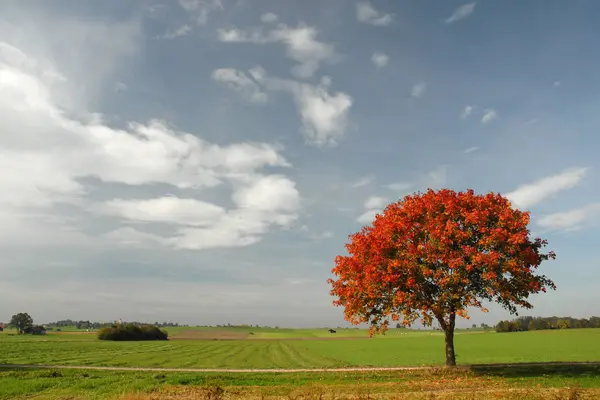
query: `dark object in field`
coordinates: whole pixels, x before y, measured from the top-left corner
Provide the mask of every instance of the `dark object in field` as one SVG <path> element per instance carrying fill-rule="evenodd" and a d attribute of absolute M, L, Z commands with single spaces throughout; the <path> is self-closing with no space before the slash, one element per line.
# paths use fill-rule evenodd
<path fill-rule="evenodd" d="M 332 329 L 329 329 L 328 332 L 331 333 L 336 333 L 336 330 Z"/>
<path fill-rule="evenodd" d="M 26 327 L 23 332 L 24 334 L 41 335 L 45 335 L 46 333 L 46 328 L 42 326 L 37 325 L 33 325 L 35 326 Z"/>
<path fill-rule="evenodd" d="M 134 324 L 128 324 L 124 325 L 116 325 L 110 328 L 103 328 L 98 333 L 98 339 L 102 340 L 125 341 L 165 340 L 168 340 L 168 336 L 167 332 L 159 329 L 158 327 L 150 325 L 143 325 L 139 326 Z"/>
<path fill-rule="evenodd" d="M 252 332 L 250 332 L 249 335 L 254 335 L 254 333 Z"/>

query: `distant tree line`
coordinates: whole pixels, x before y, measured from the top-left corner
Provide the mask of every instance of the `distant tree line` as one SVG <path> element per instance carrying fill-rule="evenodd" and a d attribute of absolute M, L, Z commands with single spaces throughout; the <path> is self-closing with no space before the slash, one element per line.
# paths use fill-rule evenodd
<path fill-rule="evenodd" d="M 155 326 L 149 325 L 137 325 L 133 323 L 128 323 L 126 324 L 121 324 L 106 328 L 102 328 L 98 333 L 98 339 L 102 340 L 123 341 L 134 341 L 157 340 L 168 340 L 168 333 Z"/>
<path fill-rule="evenodd" d="M 117 323 L 116 321 L 110 322 L 92 322 L 88 320 L 81 320 L 77 321 L 75 320 L 67 319 L 48 323 L 47 326 L 52 327 L 57 327 L 57 328 L 74 326 L 77 329 L 98 329 L 102 328 L 111 327 Z M 140 326 L 145 325 L 152 325 L 159 327 L 174 327 L 185 326 L 177 323 L 169 322 L 161 322 L 163 323 L 156 322 L 153 324 L 147 322 L 131 321 L 127 322 Z"/>
<path fill-rule="evenodd" d="M 581 318 L 581 319 L 570 317 L 538 317 L 524 316 L 513 320 L 503 320 L 498 323 L 495 328 L 496 332 L 514 332 L 540 330 L 563 329 L 588 328 L 600 328 L 600 317 Z"/>

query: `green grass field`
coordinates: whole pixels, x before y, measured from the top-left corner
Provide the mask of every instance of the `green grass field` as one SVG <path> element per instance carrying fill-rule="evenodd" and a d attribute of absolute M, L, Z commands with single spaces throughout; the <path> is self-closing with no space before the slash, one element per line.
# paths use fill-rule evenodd
<path fill-rule="evenodd" d="M 406 371 L 396 372 L 292 373 L 270 374 L 251 373 L 237 374 L 153 372 L 131 372 L 68 370 L 0 370 L 0 399 L 72 400 L 77 399 L 151 400 L 162 399 L 216 400 L 221 399 L 299 399 L 330 400 L 391 398 L 396 399 L 455 399 L 475 400 L 484 399 L 579 400 L 600 398 L 600 365 L 562 368 L 553 367 L 533 369 L 506 368 L 496 369 Z"/>
<path fill-rule="evenodd" d="M 262 340 L 256 335 L 247 340 L 171 340 L 164 342 L 109 342 L 97 340 L 94 334 L 75 334 L 61 333 L 35 337 L 29 336 L 11 336 L 4 334 L 0 336 L 0 364 L 30 364 L 189 368 L 305 368 L 359 366 L 406 366 L 439 365 L 443 363 L 443 336 L 439 333 L 409 332 L 404 335 L 397 333 L 382 337 L 335 340 L 321 340 L 310 336 L 303 340 L 286 340 L 282 339 Z M 600 361 L 600 329 L 583 329 L 579 330 L 540 331 L 504 334 L 490 333 L 458 333 L 455 340 L 459 363 L 466 364 L 563 361 Z M 276 333 L 265 332 L 266 338 Z"/>
<path fill-rule="evenodd" d="M 490 369 L 480 366 L 453 372 L 430 372 L 422 371 L 318 373 L 191 373 L 144 371 L 135 372 L 31 369 L 21 370 L 8 367 L 0 371 L 0 399 L 38 398 L 43 399 L 79 399 L 124 398 L 132 393 L 138 393 L 131 400 L 174 398 L 193 399 L 212 398 L 207 388 L 224 387 L 229 398 L 334 398 L 368 398 L 356 393 L 380 395 L 393 393 L 397 398 L 464 398 L 513 398 L 600 398 L 600 365 L 530 367 L 514 366 Z M 61 332 L 40 336 L 19 336 L 8 332 L 0 333 L 0 364 L 186 368 L 225 368 L 248 369 L 346 367 L 371 366 L 418 366 L 443 365 L 443 334 L 426 331 L 391 330 L 388 335 L 368 338 L 364 330 L 343 329 L 332 335 L 323 329 L 310 330 L 240 328 L 176 328 L 169 330 L 172 340 L 160 342 L 107 342 L 97 340 L 94 333 Z M 455 336 L 459 364 L 481 364 L 568 361 L 600 361 L 600 329 L 582 329 L 498 334 L 494 332 L 461 331 Z M 579 387 L 575 397 L 568 387 Z M 432 394 L 427 397 L 418 397 L 419 393 Z M 564 388 L 560 392 L 550 388 Z M 439 397 L 449 393 L 453 397 Z"/>

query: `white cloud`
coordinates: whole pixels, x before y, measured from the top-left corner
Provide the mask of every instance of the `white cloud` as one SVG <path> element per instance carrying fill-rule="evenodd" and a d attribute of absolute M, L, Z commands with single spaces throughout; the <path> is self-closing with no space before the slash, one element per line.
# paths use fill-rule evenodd
<path fill-rule="evenodd" d="M 276 41 L 270 34 L 265 34 L 262 28 L 255 29 L 246 31 L 238 29 L 232 28 L 234 29 L 218 29 L 217 31 L 218 37 L 221 42 L 232 43 L 244 43 L 261 44 L 272 43 Z"/>
<path fill-rule="evenodd" d="M 260 177 L 253 180 L 249 185 L 245 185 L 240 188 L 234 193 L 233 198 L 234 203 L 242 210 L 252 210 L 268 212 L 272 213 L 277 211 L 294 212 L 300 207 L 299 199 L 299 195 L 294 182 L 281 175 L 270 175 Z"/>
<path fill-rule="evenodd" d="M 480 148 L 476 146 L 472 146 L 474 147 L 470 147 L 464 150 L 463 153 L 468 154 L 478 150 Z"/>
<path fill-rule="evenodd" d="M 466 106 L 461 114 L 461 119 L 466 119 L 471 115 L 474 108 L 473 106 Z"/>
<path fill-rule="evenodd" d="M 323 77 L 319 85 L 313 85 L 290 80 L 269 77 L 264 69 L 258 66 L 249 70 L 249 74 L 256 82 L 251 81 L 243 72 L 232 69 L 220 69 L 218 75 L 222 81 L 226 81 L 238 90 L 252 88 L 251 93 L 255 93 L 262 88 L 267 91 L 283 91 L 291 94 L 294 100 L 303 123 L 302 132 L 307 143 L 318 147 L 335 146 L 344 135 L 348 126 L 348 115 L 353 102 L 353 98 L 344 92 L 330 92 L 331 78 Z"/>
<path fill-rule="evenodd" d="M 386 187 L 392 190 L 398 192 L 406 192 L 413 187 L 414 187 L 414 183 L 404 182 L 397 182 L 386 185 Z"/>
<path fill-rule="evenodd" d="M 150 222 L 169 223 L 194 226 L 205 226 L 213 224 L 225 215 L 225 208 L 209 203 L 194 199 L 182 199 L 170 196 L 166 197 L 150 199 L 115 199 L 93 206 L 94 210 L 101 213 L 121 217 L 131 221 Z"/>
<path fill-rule="evenodd" d="M 191 33 L 192 29 L 189 25 L 185 24 L 176 29 L 168 31 L 164 34 L 157 37 L 159 39 L 174 39 L 180 37 L 185 36 Z"/>
<path fill-rule="evenodd" d="M 255 44 L 278 43 L 285 44 L 287 56 L 299 64 L 292 68 L 292 73 L 299 78 L 308 78 L 313 76 L 323 62 L 333 62 L 337 57 L 334 46 L 317 40 L 318 29 L 301 23 L 295 28 L 280 23 L 278 27 L 266 33 L 261 28 L 247 31 L 236 29 L 225 30 L 220 28 L 218 31 L 219 40 L 223 42 L 236 43 L 251 43 Z"/>
<path fill-rule="evenodd" d="M 344 92 L 330 93 L 327 88 L 322 85 L 316 86 L 304 84 L 296 87 L 293 93 L 299 109 L 304 125 L 304 131 L 306 139 L 310 143 L 318 146 L 335 145 L 342 137 L 347 129 L 348 119 L 348 114 L 353 102 L 352 98 Z"/>
<path fill-rule="evenodd" d="M 226 85 L 232 89 L 238 92 L 246 99 L 252 103 L 257 104 L 264 104 L 267 102 L 268 98 L 267 94 L 261 91 L 261 90 L 257 83 L 248 77 L 244 72 L 229 68 L 222 68 L 213 71 L 212 76 L 213 79 Z"/>
<path fill-rule="evenodd" d="M 572 231 L 580 229 L 584 227 L 597 224 L 600 220 L 600 203 L 592 203 L 580 208 L 562 212 L 546 215 L 538 220 L 538 225 L 542 228 L 550 230 L 559 230 Z"/>
<path fill-rule="evenodd" d="M 111 242 L 123 247 L 130 248 L 147 248 L 167 245 L 167 241 L 158 235 L 142 232 L 130 227 L 120 227 L 103 235 L 103 237 Z"/>
<path fill-rule="evenodd" d="M 75 119 L 57 105 L 54 88 L 38 66 L 43 64 L 19 50 L 8 55 L 0 51 L 0 117 L 4 124 L 0 134 L 0 204 L 5 212 L 15 215 L 38 213 L 51 216 L 59 205 L 78 207 L 81 212 L 94 211 L 87 219 L 108 215 L 139 223 L 137 230 L 121 226 L 115 228 L 104 237 L 125 245 L 163 245 L 176 248 L 198 249 L 229 246 L 240 246 L 258 242 L 271 227 L 286 227 L 294 221 L 299 207 L 299 194 L 292 181 L 282 175 L 265 174 L 263 169 L 270 166 L 285 167 L 289 166 L 276 147 L 263 143 L 236 143 L 218 146 L 191 134 L 174 130 L 162 121 L 151 121 L 147 124 L 129 123 L 125 129 L 116 129 L 104 123 L 100 114 L 86 120 Z M 234 208 L 226 209 L 221 206 L 189 198 L 166 197 L 146 199 L 121 197 L 101 203 L 90 199 L 90 187 L 82 182 L 86 179 L 95 179 L 94 192 L 101 193 L 106 183 L 134 186 L 161 184 L 189 190 L 231 185 Z M 145 231 L 146 225 L 139 222 L 169 225 L 174 232 L 161 234 Z M 67 229 L 77 229 L 77 225 L 70 224 Z"/>
<path fill-rule="evenodd" d="M 380 210 L 368 210 L 362 214 L 357 218 L 357 222 L 361 223 L 362 224 L 369 224 L 373 222 L 374 221 L 377 214 L 380 213 Z"/>
<path fill-rule="evenodd" d="M 411 90 L 411 96 L 416 98 L 420 98 L 425 94 L 427 87 L 426 83 L 418 83 L 413 86 Z"/>
<path fill-rule="evenodd" d="M 221 0 L 179 0 L 180 5 L 189 15 L 191 20 L 200 25 L 204 25 L 208 22 L 208 18 L 211 12 L 224 9 Z"/>
<path fill-rule="evenodd" d="M 384 26 L 388 25 L 392 22 L 393 18 L 393 14 L 388 14 L 382 13 L 378 11 L 374 8 L 370 2 L 366 1 L 359 1 L 356 5 L 356 16 L 358 21 L 364 23 L 376 26 Z"/>
<path fill-rule="evenodd" d="M 348 115 L 353 102 L 352 97 L 345 93 L 330 91 L 331 80 L 325 76 L 319 85 L 306 84 L 295 81 L 267 77 L 265 71 L 256 68 L 253 72 L 255 77 L 259 77 L 259 82 L 269 90 L 290 92 L 293 96 L 303 123 L 303 133 L 308 144 L 320 147 L 335 146 L 344 135 L 348 126 Z"/>
<path fill-rule="evenodd" d="M 366 211 L 357 218 L 356 221 L 362 224 L 368 224 L 372 222 L 375 218 L 376 214 L 380 213 L 387 205 L 389 203 L 389 199 L 379 196 L 371 196 L 365 200 L 364 205 Z"/>
<path fill-rule="evenodd" d="M 448 24 L 453 23 L 466 18 L 470 16 L 475 10 L 476 2 L 468 3 L 462 5 L 455 9 L 451 16 L 447 18 L 444 22 Z"/>
<path fill-rule="evenodd" d="M 483 116 L 482 115 L 481 122 L 483 124 L 487 124 L 494 120 L 498 117 L 498 115 L 496 111 L 492 109 L 486 109 Z"/>
<path fill-rule="evenodd" d="M 558 174 L 541 179 L 532 183 L 520 186 L 515 190 L 506 194 L 506 196 L 515 207 L 524 208 L 532 206 L 562 191 L 575 187 L 583 179 L 587 172 L 588 168 L 569 168 Z"/>
<path fill-rule="evenodd" d="M 365 201 L 364 206 L 367 209 L 380 209 L 384 208 L 387 204 L 389 200 L 387 198 L 378 196 L 371 196 Z"/>
<path fill-rule="evenodd" d="M 261 21 L 265 23 L 272 23 L 277 21 L 278 20 L 278 16 L 276 14 L 272 13 L 269 12 L 262 15 L 261 16 Z"/>
<path fill-rule="evenodd" d="M 113 90 L 118 93 L 126 91 L 129 89 L 127 85 L 125 83 L 121 82 L 117 82 L 115 85 L 115 89 Z"/>
<path fill-rule="evenodd" d="M 234 247 L 245 246 L 257 243 L 270 228 L 275 226 L 287 227 L 297 219 L 297 212 L 300 207 L 300 197 L 294 182 L 283 176 L 273 175 L 252 178 L 250 182 L 244 182 L 233 192 L 232 199 L 237 208 L 228 210 L 217 205 L 193 199 L 183 199 L 172 197 L 144 200 L 114 200 L 94 207 L 97 211 L 117 216 L 136 222 L 166 223 L 176 227 L 175 233 L 167 237 L 143 232 L 133 228 L 121 228 L 106 235 L 124 245 L 139 247 L 158 244 L 177 249 L 189 249 L 196 250 L 219 247 Z"/>
<path fill-rule="evenodd" d="M 387 65 L 389 61 L 389 56 L 382 52 L 374 52 L 372 55 L 371 60 L 375 65 L 377 68 L 381 68 Z"/>
<path fill-rule="evenodd" d="M 557 87 L 561 85 L 561 81 L 554 81 L 552 86 L 555 87 Z"/>
<path fill-rule="evenodd" d="M 424 182 L 427 188 L 436 189 L 444 188 L 447 184 L 447 166 L 440 166 L 434 170 L 429 172 L 425 178 Z"/>

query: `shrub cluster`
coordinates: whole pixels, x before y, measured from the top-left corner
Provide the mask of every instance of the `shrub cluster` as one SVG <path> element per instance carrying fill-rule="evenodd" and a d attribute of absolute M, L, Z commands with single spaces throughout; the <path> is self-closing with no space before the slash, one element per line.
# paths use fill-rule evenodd
<path fill-rule="evenodd" d="M 127 324 L 125 325 L 116 325 L 109 328 L 103 328 L 98 333 L 98 339 L 102 340 L 125 341 L 161 340 L 168 340 L 167 332 L 159 329 L 158 327 L 150 325 L 143 325 L 139 326 L 134 324 Z"/>

